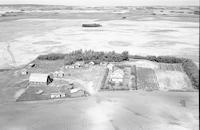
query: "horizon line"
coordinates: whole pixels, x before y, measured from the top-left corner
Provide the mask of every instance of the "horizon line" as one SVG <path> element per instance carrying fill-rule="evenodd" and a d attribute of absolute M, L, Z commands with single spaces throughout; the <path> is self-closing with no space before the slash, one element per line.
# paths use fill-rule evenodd
<path fill-rule="evenodd" d="M 20 5 L 30 5 L 45 6 L 65 6 L 80 7 L 150 7 L 154 6 L 155 8 L 155 6 L 166 7 L 192 7 L 190 6 L 195 7 L 200 7 L 200 5 L 104 5 L 94 6 L 78 5 L 73 5 L 57 4 L 31 4 L 27 3 L 23 4 L 19 3 L 10 3 L 6 4 L 0 4 L 0 6 L 5 6 Z"/>

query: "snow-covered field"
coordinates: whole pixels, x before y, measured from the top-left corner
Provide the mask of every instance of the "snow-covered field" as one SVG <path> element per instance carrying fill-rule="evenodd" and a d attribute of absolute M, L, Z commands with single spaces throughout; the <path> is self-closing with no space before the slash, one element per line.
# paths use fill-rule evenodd
<path fill-rule="evenodd" d="M 199 42 L 199 23 L 193 22 L 183 22 L 151 20 L 138 21 L 122 20 L 100 21 L 93 19 L 21 19 L 16 21 L 2 22 L 0 24 L 0 68 L 4 68 L 10 65 L 22 65 L 28 63 L 39 55 L 54 52 L 65 53 L 73 50 L 80 49 L 90 49 L 100 51 L 110 51 L 114 50 L 117 52 L 121 52 L 125 50 L 129 51 L 130 54 L 145 55 L 173 55 L 185 57 L 193 59 L 193 60 L 198 63 Z M 83 28 L 80 26 L 84 23 L 93 23 L 94 21 L 103 25 L 103 27 L 99 28 Z M 10 46 L 9 50 L 13 53 L 15 62 L 14 64 L 8 51 L 8 43 Z"/>
<path fill-rule="evenodd" d="M 198 93 L 190 92 L 168 92 L 156 91 L 152 92 L 138 91 L 120 91 L 116 92 L 101 92 L 97 95 L 84 98 L 59 100 L 37 101 L 31 102 L 27 102 L 9 103 L 5 105 L 0 105 L 0 124 L 2 129 L 5 130 L 53 130 L 57 129 L 62 130 L 95 130 L 198 130 L 199 128 Z"/>

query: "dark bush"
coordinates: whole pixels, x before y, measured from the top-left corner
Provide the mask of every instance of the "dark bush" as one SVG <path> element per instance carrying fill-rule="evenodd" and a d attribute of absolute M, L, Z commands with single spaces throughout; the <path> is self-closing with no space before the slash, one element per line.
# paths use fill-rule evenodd
<path fill-rule="evenodd" d="M 123 60 L 129 60 L 129 55 L 128 51 L 124 51 L 123 50 L 122 55 Z"/>
<path fill-rule="evenodd" d="M 94 23 L 90 24 L 82 24 L 82 27 L 102 27 L 102 25 Z"/>

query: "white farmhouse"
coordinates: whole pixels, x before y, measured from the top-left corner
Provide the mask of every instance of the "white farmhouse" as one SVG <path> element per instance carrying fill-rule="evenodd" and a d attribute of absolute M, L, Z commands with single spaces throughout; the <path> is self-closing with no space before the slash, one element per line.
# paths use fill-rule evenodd
<path fill-rule="evenodd" d="M 124 71 L 120 69 L 117 69 L 111 73 L 110 77 L 110 81 L 117 83 L 122 83 L 123 82 L 124 72 Z"/>

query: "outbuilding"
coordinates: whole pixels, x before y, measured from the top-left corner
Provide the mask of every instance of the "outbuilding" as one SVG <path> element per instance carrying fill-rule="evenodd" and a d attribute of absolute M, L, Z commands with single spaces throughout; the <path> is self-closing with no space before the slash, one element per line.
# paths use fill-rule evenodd
<path fill-rule="evenodd" d="M 89 65 L 94 65 L 95 64 L 92 60 L 91 62 L 90 60 Z"/>
<path fill-rule="evenodd" d="M 74 65 L 75 68 L 79 68 L 84 66 L 85 62 L 84 64 L 84 61 L 77 61 Z"/>
<path fill-rule="evenodd" d="M 64 76 L 64 72 L 62 71 L 55 71 L 53 74 L 54 78 L 63 78 Z"/>
<path fill-rule="evenodd" d="M 73 88 L 75 89 L 71 89 L 70 92 L 70 97 L 81 97 L 86 95 L 86 92 L 83 90 L 79 88 Z"/>
<path fill-rule="evenodd" d="M 65 93 L 57 92 L 59 93 L 51 93 L 50 96 L 51 99 L 58 98 L 62 98 L 66 97 Z"/>
<path fill-rule="evenodd" d="M 29 83 L 35 85 L 39 84 L 40 85 L 47 85 L 53 81 L 53 79 L 51 79 L 49 74 L 37 73 L 31 73 L 29 79 Z"/>
<path fill-rule="evenodd" d="M 21 75 L 27 75 L 28 73 L 27 69 L 22 69 L 21 71 Z"/>

